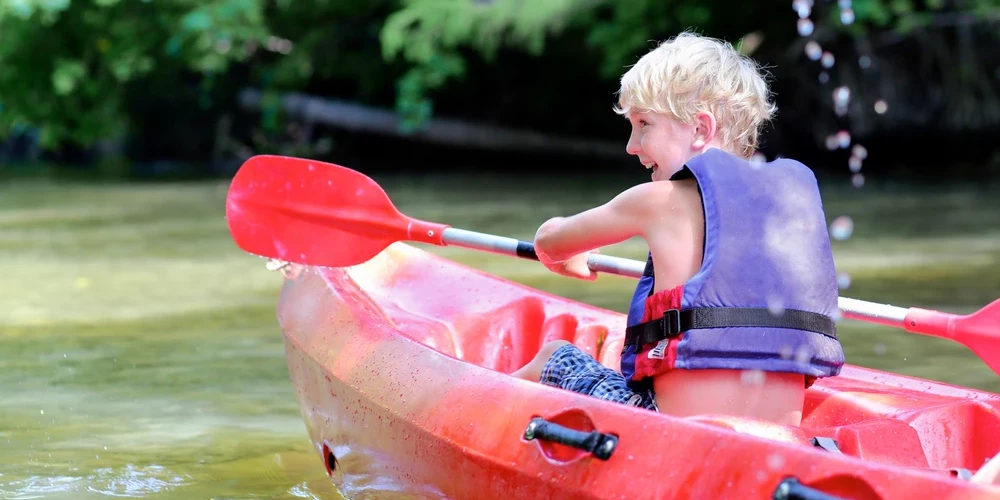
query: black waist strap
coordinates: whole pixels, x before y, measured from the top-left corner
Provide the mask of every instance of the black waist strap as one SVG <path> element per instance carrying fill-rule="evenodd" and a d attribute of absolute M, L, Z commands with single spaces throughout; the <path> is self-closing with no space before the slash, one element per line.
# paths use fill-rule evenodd
<path fill-rule="evenodd" d="M 806 311 L 787 309 L 777 315 L 766 308 L 716 308 L 712 307 L 683 310 L 672 309 L 665 311 L 662 318 L 639 324 L 626 328 L 625 345 L 653 343 L 665 338 L 673 337 L 690 330 L 710 328 L 739 327 L 763 327 L 797 329 L 819 333 L 837 340 L 836 324 L 833 319 L 825 315 Z"/>

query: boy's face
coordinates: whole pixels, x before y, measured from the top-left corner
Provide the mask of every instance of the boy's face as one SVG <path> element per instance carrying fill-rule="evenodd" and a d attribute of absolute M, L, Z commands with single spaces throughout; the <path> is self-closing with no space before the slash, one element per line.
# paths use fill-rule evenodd
<path fill-rule="evenodd" d="M 685 124 L 666 115 L 654 112 L 640 112 L 630 111 L 627 116 L 632 128 L 626 149 L 629 154 L 636 155 L 642 164 L 652 171 L 651 177 L 653 181 L 669 180 L 671 176 L 682 168 L 687 161 L 701 152 L 702 147 L 696 147 L 695 126 Z"/>

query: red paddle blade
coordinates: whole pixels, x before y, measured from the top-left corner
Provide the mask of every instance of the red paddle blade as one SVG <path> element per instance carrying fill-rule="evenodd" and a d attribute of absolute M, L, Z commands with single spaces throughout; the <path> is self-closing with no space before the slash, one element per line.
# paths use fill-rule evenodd
<path fill-rule="evenodd" d="M 364 174 L 338 165 L 291 157 L 260 155 L 251 158 L 244 163 L 234 177 L 227 196 L 226 213 L 230 232 L 237 245 L 244 251 L 261 256 L 308 265 L 339 267 L 355 265 L 365 262 L 396 241 L 410 240 L 442 245 L 442 231 L 449 226 L 420 221 L 401 214 L 378 184 Z"/>
<path fill-rule="evenodd" d="M 1000 298 L 975 312 L 964 316 L 911 307 L 905 319 L 905 327 L 907 331 L 953 340 L 963 344 L 978 355 L 991 369 L 1000 374 Z"/>

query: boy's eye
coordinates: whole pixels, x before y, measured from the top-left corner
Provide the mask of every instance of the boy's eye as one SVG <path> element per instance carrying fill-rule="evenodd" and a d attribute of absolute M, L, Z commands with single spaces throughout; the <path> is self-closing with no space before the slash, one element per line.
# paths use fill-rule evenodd
<path fill-rule="evenodd" d="M 649 123 L 644 120 L 640 120 L 639 122 L 640 126 L 644 127 L 648 125 L 648 124 Z"/>

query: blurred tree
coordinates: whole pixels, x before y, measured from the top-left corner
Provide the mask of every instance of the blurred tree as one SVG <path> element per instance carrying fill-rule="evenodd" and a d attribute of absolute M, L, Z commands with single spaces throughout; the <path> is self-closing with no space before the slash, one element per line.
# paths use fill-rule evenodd
<path fill-rule="evenodd" d="M 41 144 L 51 148 L 68 141 L 89 146 L 96 140 L 121 134 L 128 125 L 123 107 L 124 86 L 160 78 L 178 80 L 178 73 L 191 71 L 202 74 L 221 74 L 230 63 L 247 58 L 244 45 L 266 43 L 268 34 L 263 17 L 264 0 L 175 0 L 167 2 L 108 0 L 5 0 L 0 7 L 0 135 L 6 135 L 16 127 L 28 125 L 41 128 Z"/>
<path fill-rule="evenodd" d="M 584 125 L 607 112 L 618 75 L 656 42 L 686 28 L 733 41 L 772 68 L 781 111 L 778 118 L 792 122 L 823 119 L 862 133 L 892 134 L 908 126 L 982 130 L 1000 125 L 996 40 L 1000 8 L 995 0 L 798 0 L 779 2 L 737 2 L 722 0 L 17 0 L 0 0 L 0 139 L 26 128 L 39 128 L 44 147 L 90 146 L 100 139 L 126 135 L 148 151 L 191 150 L 191 155 L 213 149 L 209 143 L 216 122 L 244 125 L 230 116 L 237 88 L 252 86 L 267 92 L 298 91 L 381 105 L 394 103 L 411 131 L 442 107 L 465 116 L 522 125 L 556 110 L 566 113 L 557 125 L 562 133 L 586 133 Z M 828 130 L 821 127 L 786 127 L 787 143 L 803 142 L 795 134 L 813 134 L 810 142 L 821 144 Z M 260 117 L 261 130 L 283 133 L 276 98 Z M 566 108 L 573 92 L 587 96 L 607 92 L 609 102 Z M 851 87 L 851 100 L 839 110 L 833 90 L 842 84 Z M 170 137 L 150 145 L 160 134 Z"/>

